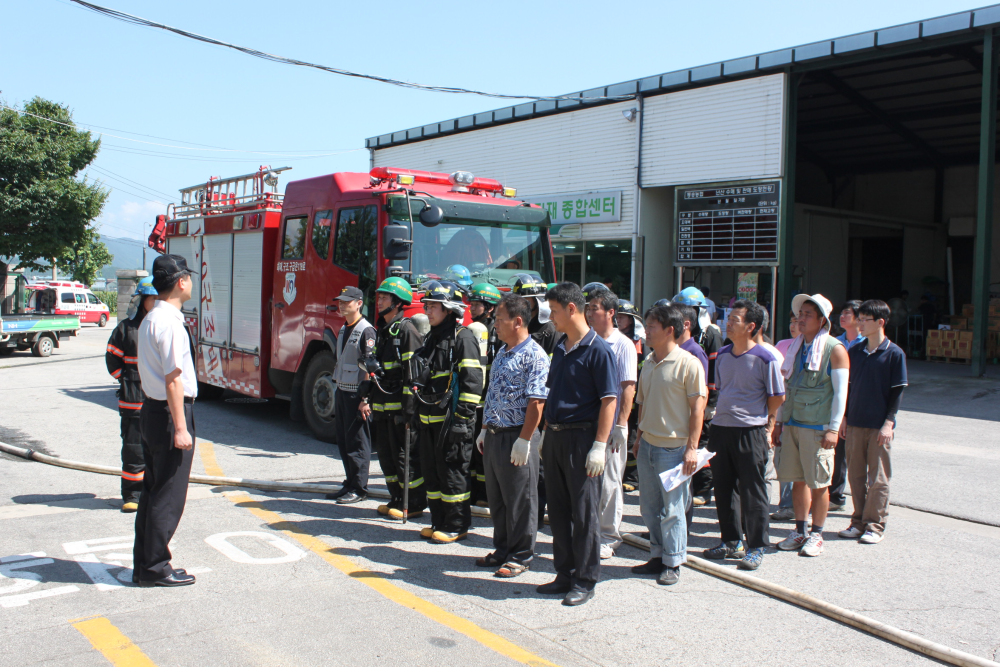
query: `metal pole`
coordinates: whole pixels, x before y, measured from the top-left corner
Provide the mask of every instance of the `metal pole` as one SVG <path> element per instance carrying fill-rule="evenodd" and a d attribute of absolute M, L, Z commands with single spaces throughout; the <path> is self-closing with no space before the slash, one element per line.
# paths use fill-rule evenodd
<path fill-rule="evenodd" d="M 677 266 L 677 272 L 675 294 L 676 294 L 683 290 L 683 278 L 684 266 Z"/>
<path fill-rule="evenodd" d="M 631 271 L 630 298 L 641 310 L 642 304 L 642 289 L 643 283 L 642 276 L 637 275 L 638 270 L 645 266 L 639 254 L 640 250 L 638 240 L 640 233 L 641 189 L 641 156 L 643 121 L 643 98 L 641 94 L 636 97 L 638 116 L 637 120 L 635 152 L 636 174 L 634 192 L 633 214 L 634 218 L 631 239 Z"/>
<path fill-rule="evenodd" d="M 411 427 L 408 419 L 405 428 L 404 453 L 403 495 L 403 506 L 402 510 L 403 514 L 402 523 L 407 524 L 409 507 L 408 507 L 410 475 L 410 449 Z"/>
<path fill-rule="evenodd" d="M 781 189 L 779 259 L 777 299 L 773 305 L 773 319 L 782 331 L 787 330 L 789 313 L 791 309 L 791 298 L 793 274 L 793 241 L 794 221 L 797 121 L 797 99 L 800 76 L 786 72 L 784 134 L 782 168 L 783 180 Z"/>
<path fill-rule="evenodd" d="M 777 329 L 776 324 L 777 308 L 776 310 L 777 288 L 777 280 L 778 270 L 776 266 L 771 266 L 771 307 L 770 330 L 770 337 L 772 341 L 772 344 L 777 341 L 776 334 Z"/>
<path fill-rule="evenodd" d="M 977 224 L 974 251 L 973 300 L 975 311 L 973 329 L 972 373 L 975 378 L 985 374 L 985 348 L 988 331 L 988 312 L 992 254 L 993 200 L 996 146 L 996 121 L 998 63 L 993 29 L 988 29 L 984 35 L 984 45 L 982 74 L 981 117 L 977 198 Z"/>

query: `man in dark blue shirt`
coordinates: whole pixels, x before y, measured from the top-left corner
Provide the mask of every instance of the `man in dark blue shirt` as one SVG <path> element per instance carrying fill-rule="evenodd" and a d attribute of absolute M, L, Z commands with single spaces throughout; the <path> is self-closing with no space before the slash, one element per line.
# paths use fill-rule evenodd
<path fill-rule="evenodd" d="M 563 335 L 553 353 L 547 383 L 549 393 L 544 412 L 546 426 L 541 449 L 546 471 L 545 481 L 553 543 L 553 560 L 557 575 L 554 581 L 538 587 L 538 592 L 545 594 L 565 594 L 563 604 L 569 606 L 581 605 L 593 597 L 600 570 L 600 542 L 599 505 L 607 445 L 615 415 L 618 387 L 612 348 L 588 326 L 584 313 L 586 302 L 579 286 L 565 281 L 548 290 L 546 297 L 556 329 Z"/>
<path fill-rule="evenodd" d="M 866 338 L 865 342 L 850 349 L 850 381 L 846 417 L 841 428 L 841 437 L 846 436 L 847 469 L 854 508 L 850 528 L 839 532 L 840 537 L 859 540 L 863 544 L 876 544 L 882 540 L 888 514 L 891 469 L 890 454 L 897 412 L 903 390 L 907 385 L 906 354 L 885 336 L 884 327 L 890 315 L 890 308 L 884 301 L 871 300 L 863 302 L 857 311 L 860 333 Z"/>

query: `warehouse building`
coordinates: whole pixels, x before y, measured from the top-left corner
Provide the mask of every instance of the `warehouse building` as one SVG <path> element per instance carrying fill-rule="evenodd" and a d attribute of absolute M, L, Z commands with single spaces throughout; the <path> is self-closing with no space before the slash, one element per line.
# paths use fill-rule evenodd
<path fill-rule="evenodd" d="M 972 368 L 980 375 L 986 362 L 991 329 L 1000 331 L 1000 318 L 988 318 L 991 288 L 1000 297 L 1000 234 L 993 238 L 998 54 L 1000 5 L 653 76 L 435 123 L 367 139 L 372 164 L 444 172 L 466 170 L 518 188 L 518 198 L 543 205 L 550 213 L 558 279 L 610 281 L 618 293 L 646 306 L 689 285 L 708 286 L 719 306 L 741 293 L 775 305 L 779 329 L 784 329 L 793 292 L 822 292 L 837 305 L 850 298 L 882 298 L 895 306 L 890 336 L 915 351 L 923 347 L 918 318 L 921 296 L 927 295 L 939 314 L 960 316 L 963 304 L 972 304 Z"/>

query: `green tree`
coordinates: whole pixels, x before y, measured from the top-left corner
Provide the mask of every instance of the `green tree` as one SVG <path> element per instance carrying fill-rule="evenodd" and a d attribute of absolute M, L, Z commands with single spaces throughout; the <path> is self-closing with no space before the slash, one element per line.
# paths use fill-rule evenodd
<path fill-rule="evenodd" d="M 82 255 L 97 258 L 99 251 L 94 245 L 93 221 L 99 216 L 109 193 L 98 184 L 77 178 L 77 174 L 94 160 L 100 147 L 100 139 L 92 140 L 90 132 L 77 130 L 67 107 L 37 97 L 24 105 L 24 113 L 0 108 L 0 256 L 17 257 L 19 267 L 43 270 L 50 267 L 53 257 L 59 262 Z"/>
<path fill-rule="evenodd" d="M 97 232 L 88 228 L 86 241 L 66 251 L 61 257 L 57 257 L 57 267 L 70 274 L 73 280 L 89 285 L 93 282 L 103 267 L 112 263 L 113 256 L 99 239 Z"/>

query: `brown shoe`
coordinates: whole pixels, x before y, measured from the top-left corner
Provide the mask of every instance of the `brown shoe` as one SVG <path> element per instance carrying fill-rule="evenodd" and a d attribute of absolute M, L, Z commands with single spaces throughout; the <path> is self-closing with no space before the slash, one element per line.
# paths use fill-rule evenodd
<path fill-rule="evenodd" d="M 126 513 L 133 513 L 137 511 L 138 507 L 138 502 L 127 502 L 122 505 L 121 512 Z"/>

